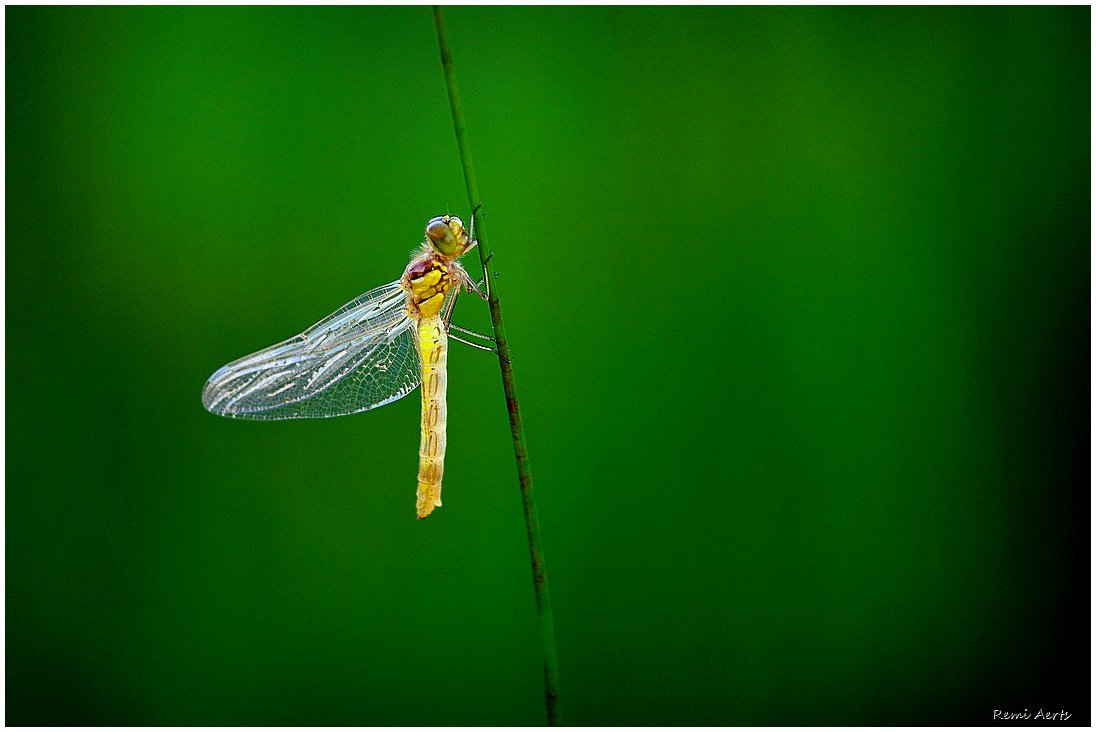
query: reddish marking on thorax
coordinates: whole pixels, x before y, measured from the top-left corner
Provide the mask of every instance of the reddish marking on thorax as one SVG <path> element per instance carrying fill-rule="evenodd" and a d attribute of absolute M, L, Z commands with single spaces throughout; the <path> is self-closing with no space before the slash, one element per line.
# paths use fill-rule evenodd
<path fill-rule="evenodd" d="M 438 313 L 446 295 L 452 285 L 452 278 L 447 264 L 441 257 L 428 253 L 411 262 L 405 271 L 403 279 L 409 293 L 409 306 L 421 316 L 432 316 Z"/>

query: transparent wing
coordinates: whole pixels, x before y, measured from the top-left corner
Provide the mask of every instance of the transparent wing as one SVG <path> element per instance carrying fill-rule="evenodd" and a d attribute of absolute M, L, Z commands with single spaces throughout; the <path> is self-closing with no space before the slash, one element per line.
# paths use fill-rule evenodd
<path fill-rule="evenodd" d="M 230 363 L 212 374 L 203 391 L 203 404 L 212 413 L 236 418 L 283 419 L 338 416 L 367 410 L 395 401 L 413 390 L 422 380 L 414 338 L 413 321 L 405 314 L 405 294 L 397 281 L 363 294 L 297 336 Z"/>

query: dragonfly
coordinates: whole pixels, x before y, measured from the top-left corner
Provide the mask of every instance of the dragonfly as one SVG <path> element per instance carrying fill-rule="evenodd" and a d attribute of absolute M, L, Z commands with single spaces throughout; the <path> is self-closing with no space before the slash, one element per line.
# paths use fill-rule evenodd
<path fill-rule="evenodd" d="M 229 363 L 211 375 L 201 395 L 205 408 L 213 414 L 235 418 L 266 420 L 333 417 L 367 411 L 400 399 L 421 385 L 421 429 L 416 510 L 420 520 L 440 505 L 446 443 L 447 411 L 446 401 L 448 340 L 451 328 L 472 335 L 479 335 L 450 324 L 457 295 L 463 290 L 488 297 L 457 260 L 476 246 L 474 213 L 470 236 L 459 217 L 438 215 L 427 222 L 425 239 L 398 280 L 366 292 L 296 336 Z M 495 350 L 452 335 L 454 339 L 487 350 Z"/>

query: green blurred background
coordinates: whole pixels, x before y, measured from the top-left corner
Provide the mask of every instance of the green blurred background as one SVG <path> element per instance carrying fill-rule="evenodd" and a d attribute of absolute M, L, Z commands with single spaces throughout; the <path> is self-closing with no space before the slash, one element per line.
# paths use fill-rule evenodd
<path fill-rule="evenodd" d="M 1064 709 L 1089 722 L 1089 8 L 1062 9 L 819 8 L 747 9 L 451 9 L 448 19 L 523 403 L 556 615 L 565 722 L 572 724 L 990 724 L 993 709 Z M 23 725 L 540 724 L 544 713 L 529 561 L 497 364 L 490 355 L 455 345 L 450 361 L 450 430 L 444 507 L 423 523 L 414 519 L 418 398 L 341 420 L 249 424 L 209 416 L 199 402 L 204 379 L 223 363 L 296 333 L 360 293 L 399 276 L 431 215 L 468 213 L 429 8 L 19 8 L 6 9 L 7 115 L 7 723 Z M 462 298 L 456 322 L 488 330 L 485 305 Z"/>

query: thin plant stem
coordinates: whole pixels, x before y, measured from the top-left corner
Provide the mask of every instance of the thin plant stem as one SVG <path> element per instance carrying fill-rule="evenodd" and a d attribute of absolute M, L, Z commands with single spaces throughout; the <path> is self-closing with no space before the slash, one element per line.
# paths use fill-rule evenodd
<path fill-rule="evenodd" d="M 487 245 L 486 229 L 482 215 L 477 215 L 475 223 L 479 254 L 485 277 L 489 304 L 515 453 L 529 546 L 535 592 L 536 610 L 543 655 L 546 712 L 548 724 L 553 726 L 559 723 L 558 704 L 559 674 L 554 626 L 543 554 L 540 548 L 540 528 L 533 492 L 533 484 L 514 376 L 494 274 L 488 267 L 488 260 L 493 255 Z M 444 16 L 441 7 L 434 6 L 434 15 L 442 64 L 470 206 L 475 216 L 481 210 L 482 202 L 478 191 L 456 79 Z"/>

